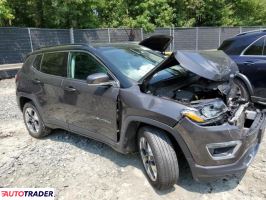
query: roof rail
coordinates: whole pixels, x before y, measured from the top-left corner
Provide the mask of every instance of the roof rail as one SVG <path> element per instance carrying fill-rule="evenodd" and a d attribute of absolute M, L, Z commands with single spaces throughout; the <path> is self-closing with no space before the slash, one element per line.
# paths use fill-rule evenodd
<path fill-rule="evenodd" d="M 259 30 L 255 30 L 243 32 L 236 35 L 237 36 L 245 35 L 250 33 L 261 32 L 266 32 L 266 29 L 257 29 Z"/>
<path fill-rule="evenodd" d="M 35 52 L 37 50 L 43 50 L 50 49 L 58 47 L 74 46 L 89 46 L 89 44 L 87 43 L 70 43 L 68 44 L 55 45 L 51 45 L 37 48 L 36 50 L 35 48 Z"/>

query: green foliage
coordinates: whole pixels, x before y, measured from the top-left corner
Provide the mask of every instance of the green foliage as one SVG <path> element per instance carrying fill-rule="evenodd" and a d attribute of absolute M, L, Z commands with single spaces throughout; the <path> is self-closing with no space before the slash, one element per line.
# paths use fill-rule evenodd
<path fill-rule="evenodd" d="M 22 0 L 0 0 L 0 26 L 5 26 L 9 25 L 16 26 L 44 27 L 57 28 L 88 28 L 111 27 L 142 27 L 146 31 L 151 31 L 156 27 L 185 26 L 183 27 L 200 26 L 261 26 L 266 25 L 266 0 Z"/>
<path fill-rule="evenodd" d="M 0 26 L 2 26 L 10 24 L 11 21 L 14 17 L 14 15 L 13 15 L 11 10 L 9 6 L 8 8 L 7 1 L 5 0 L 0 0 Z"/>

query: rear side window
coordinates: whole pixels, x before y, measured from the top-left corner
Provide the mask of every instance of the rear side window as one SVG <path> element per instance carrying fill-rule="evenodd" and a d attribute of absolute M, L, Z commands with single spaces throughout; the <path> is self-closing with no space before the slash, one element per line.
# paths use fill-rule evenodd
<path fill-rule="evenodd" d="M 45 53 L 43 56 L 41 67 L 41 71 L 44 73 L 45 73 L 58 76 L 66 77 L 67 75 L 67 65 L 68 53 L 66 52 L 55 52 L 53 53 Z"/>
<path fill-rule="evenodd" d="M 227 41 L 226 39 L 218 49 L 219 50 L 223 50 L 226 54 L 233 55 L 237 55 L 241 54 L 241 52 L 250 44 L 246 44 L 246 43 L 239 40 L 228 39 Z"/>
<path fill-rule="evenodd" d="M 244 55 L 263 55 L 264 41 L 264 37 L 260 39 L 250 46 L 244 53 Z"/>
<path fill-rule="evenodd" d="M 35 59 L 33 63 L 33 67 L 38 70 L 40 70 L 41 63 L 42 57 L 42 53 L 41 55 L 37 55 L 35 58 Z"/>
<path fill-rule="evenodd" d="M 225 51 L 225 52 L 229 49 L 233 42 L 232 40 L 225 40 L 218 49 L 221 50 Z"/>

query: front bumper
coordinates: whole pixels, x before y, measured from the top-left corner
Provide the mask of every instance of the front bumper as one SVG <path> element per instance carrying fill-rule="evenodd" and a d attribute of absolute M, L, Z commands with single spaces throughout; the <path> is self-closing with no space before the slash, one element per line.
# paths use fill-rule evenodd
<path fill-rule="evenodd" d="M 193 122 L 186 118 L 183 118 L 174 129 L 181 136 L 188 148 L 191 154 L 188 160 L 194 179 L 199 180 L 206 180 L 224 177 L 229 175 L 243 173 L 252 161 L 258 150 L 259 145 L 264 134 L 266 122 L 266 116 L 264 111 L 257 114 L 257 115 L 252 124 L 249 128 L 241 128 L 227 123 L 219 126 L 201 126 Z M 237 151 L 235 152 L 233 156 L 227 159 L 214 159 L 210 154 L 207 148 L 207 144 L 231 142 L 229 141 L 241 141 L 241 145 Z"/>

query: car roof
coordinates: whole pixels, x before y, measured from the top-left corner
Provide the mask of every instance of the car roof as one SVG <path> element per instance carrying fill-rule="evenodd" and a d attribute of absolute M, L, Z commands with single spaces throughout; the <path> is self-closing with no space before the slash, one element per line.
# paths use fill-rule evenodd
<path fill-rule="evenodd" d="M 266 35 L 266 30 L 256 30 L 254 31 L 244 32 L 237 35 L 231 38 L 224 40 L 220 47 L 217 49 L 225 51 L 227 54 L 231 55 L 240 55 L 243 50 L 245 49 L 252 43 L 258 39 Z M 233 52 L 235 53 L 232 53 Z"/>
<path fill-rule="evenodd" d="M 256 31 L 251 31 L 245 32 L 238 34 L 235 36 L 231 38 L 227 39 L 228 40 L 236 41 L 237 40 L 253 40 L 253 41 L 265 35 L 266 35 L 266 30 L 254 30 Z"/>
<path fill-rule="evenodd" d="M 245 35 L 247 36 L 254 35 L 252 36 L 259 34 L 264 34 L 262 33 L 266 34 L 266 29 L 258 29 L 260 30 L 255 30 L 243 32 L 236 35 L 237 36 L 241 36 Z"/>
<path fill-rule="evenodd" d="M 99 50 L 103 48 L 110 48 L 114 47 L 124 48 L 140 46 L 138 44 L 138 42 L 119 42 L 117 43 L 77 43 L 71 44 L 59 45 L 47 47 L 45 47 L 35 50 L 28 55 L 35 54 L 37 54 L 56 51 L 77 50 L 97 50 L 97 49 Z"/>

